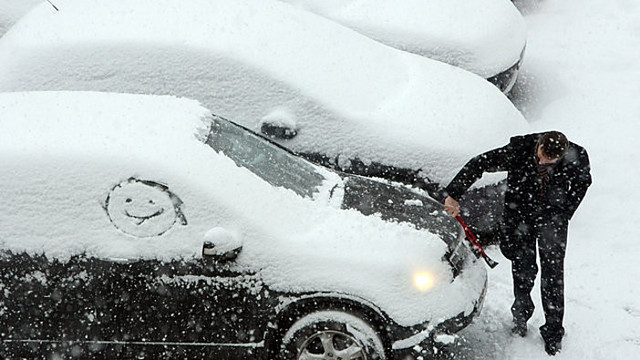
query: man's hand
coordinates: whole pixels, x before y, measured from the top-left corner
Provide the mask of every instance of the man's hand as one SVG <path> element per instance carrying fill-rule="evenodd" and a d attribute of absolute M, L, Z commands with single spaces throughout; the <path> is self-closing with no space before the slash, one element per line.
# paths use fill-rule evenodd
<path fill-rule="evenodd" d="M 454 199 L 450 196 L 448 196 L 445 200 L 444 202 L 445 210 L 448 214 L 454 217 L 458 216 L 460 212 L 459 202 Z"/>

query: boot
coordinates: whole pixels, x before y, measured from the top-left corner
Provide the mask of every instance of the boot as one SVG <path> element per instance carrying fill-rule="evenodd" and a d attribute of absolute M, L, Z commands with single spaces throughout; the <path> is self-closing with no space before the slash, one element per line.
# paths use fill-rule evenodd
<path fill-rule="evenodd" d="M 547 354 L 551 356 L 555 356 L 561 349 L 561 340 L 557 340 L 559 341 L 545 341 L 545 350 Z"/>
<path fill-rule="evenodd" d="M 550 326 L 546 324 L 540 327 L 540 332 L 545 343 L 545 350 L 549 356 L 553 356 L 558 353 L 561 349 L 561 345 L 562 339 L 565 333 L 564 328 L 560 325 Z"/>
<path fill-rule="evenodd" d="M 513 320 L 513 324 L 514 324 L 511 330 L 512 334 L 515 335 L 522 337 L 526 337 L 527 333 L 527 325 L 526 321 L 515 318 Z"/>

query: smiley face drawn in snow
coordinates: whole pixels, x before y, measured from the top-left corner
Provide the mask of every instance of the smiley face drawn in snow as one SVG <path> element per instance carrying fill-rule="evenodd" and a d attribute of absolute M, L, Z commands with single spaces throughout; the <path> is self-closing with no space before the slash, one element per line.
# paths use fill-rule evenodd
<path fill-rule="evenodd" d="M 187 225 L 186 220 L 180 208 L 182 202 L 176 195 L 169 191 L 167 186 L 151 181 L 131 178 L 113 187 L 106 199 L 104 207 L 113 225 L 124 233 L 138 237 L 150 237 L 162 235 L 176 224 Z"/>

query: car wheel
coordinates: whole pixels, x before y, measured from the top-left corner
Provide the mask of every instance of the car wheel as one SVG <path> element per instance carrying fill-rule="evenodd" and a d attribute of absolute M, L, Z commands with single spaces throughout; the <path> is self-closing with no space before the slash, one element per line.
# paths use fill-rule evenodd
<path fill-rule="evenodd" d="M 368 323 L 355 315 L 340 311 L 318 311 L 302 317 L 295 322 L 283 337 L 280 359 L 293 360 L 308 360 L 315 359 L 338 360 L 371 360 L 386 359 L 383 343 L 376 330 Z"/>

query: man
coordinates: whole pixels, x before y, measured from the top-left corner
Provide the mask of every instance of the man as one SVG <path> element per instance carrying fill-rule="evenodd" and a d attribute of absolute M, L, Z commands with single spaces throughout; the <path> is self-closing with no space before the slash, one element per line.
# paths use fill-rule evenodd
<path fill-rule="evenodd" d="M 501 229 L 502 236 L 500 247 L 505 257 L 512 261 L 513 290 L 515 299 L 511 309 L 514 323 L 512 332 L 523 337 L 527 335 L 527 322 L 533 314 L 534 305 L 530 295 L 538 270 L 536 262 L 536 241 L 540 257 L 542 301 L 546 322 L 540 329 L 545 345 L 546 353 L 554 356 L 561 348 L 561 342 L 564 335 L 563 321 L 564 309 L 564 259 L 566 246 L 568 223 L 579 205 L 592 181 L 588 156 L 586 150 L 570 141 L 561 132 L 552 131 L 544 133 L 512 137 L 506 146 L 489 151 L 473 158 L 462 168 L 446 189 L 445 210 L 454 217 L 460 212 L 458 200 L 484 172 L 508 171 L 507 186 Z"/>

